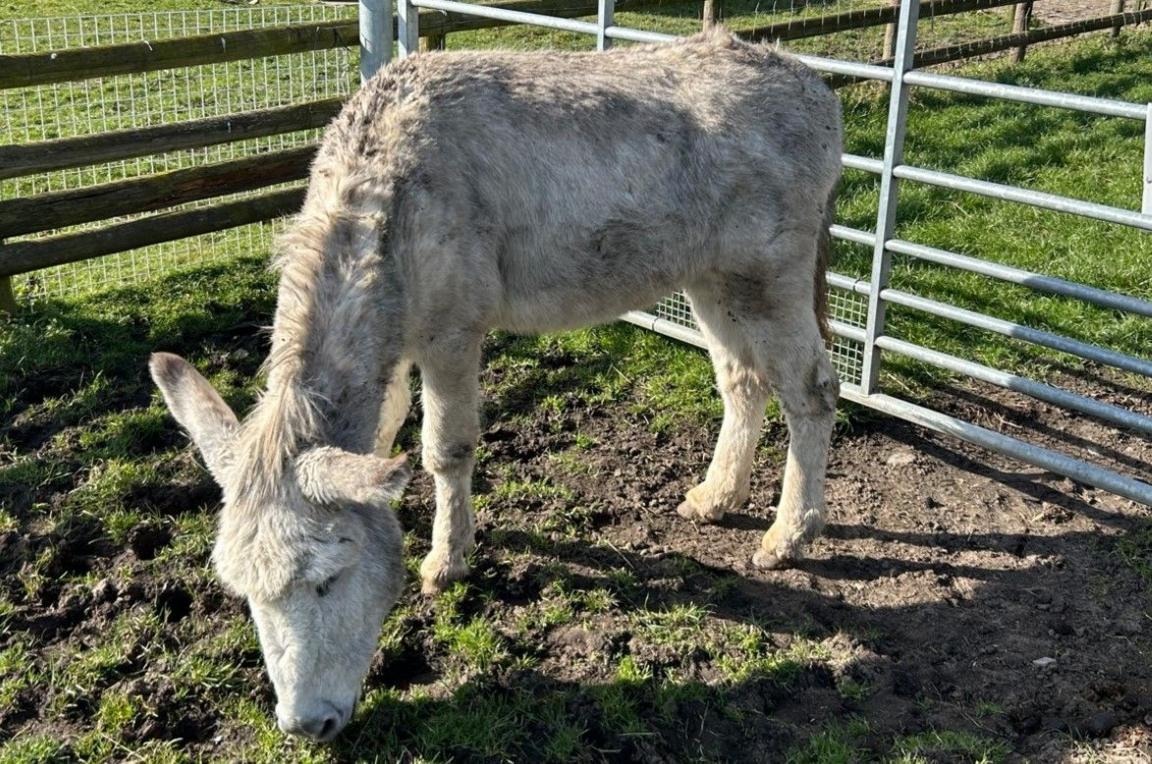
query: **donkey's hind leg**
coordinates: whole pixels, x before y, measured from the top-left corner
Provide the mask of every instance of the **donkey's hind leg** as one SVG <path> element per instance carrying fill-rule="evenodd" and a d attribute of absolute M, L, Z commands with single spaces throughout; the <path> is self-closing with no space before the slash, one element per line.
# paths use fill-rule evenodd
<path fill-rule="evenodd" d="M 769 387 L 776 389 L 787 422 L 790 442 L 777 516 L 753 561 L 760 567 L 777 567 L 802 555 L 804 545 L 818 535 L 825 522 L 824 488 L 827 457 L 839 386 L 823 343 L 814 306 L 812 269 L 793 265 L 814 261 L 816 238 L 796 234 L 779 236 L 765 261 L 787 264 L 769 274 L 731 274 L 690 290 L 693 307 L 709 344 L 725 404 L 725 416 L 717 449 L 705 481 L 689 492 L 680 514 L 714 520 L 747 496 L 749 475 Z"/>
<path fill-rule="evenodd" d="M 815 315 L 809 303 L 795 305 L 777 317 L 770 340 L 765 344 L 768 373 L 779 398 L 789 431 L 789 445 L 776 519 L 762 540 L 761 548 L 752 559 L 761 568 L 781 567 L 803 556 L 804 547 L 822 532 L 826 520 L 825 485 L 829 447 L 835 419 L 835 410 L 839 394 L 839 382 L 828 356 Z"/>
<path fill-rule="evenodd" d="M 379 424 L 377 428 L 375 451 L 376 455 L 385 458 L 390 457 L 396 436 L 407 416 L 411 403 L 410 372 L 411 362 L 403 359 L 395 368 L 386 390 L 384 399 L 381 406 Z"/>
<path fill-rule="evenodd" d="M 737 319 L 725 306 L 725 292 L 718 282 L 689 289 L 688 294 L 697 321 L 706 339 L 724 406 L 724 415 L 713 457 L 703 482 L 688 491 L 677 512 L 685 518 L 715 523 L 727 512 L 739 508 L 748 498 L 751 470 L 770 392 L 768 377 L 755 361 L 750 340 L 751 329 L 744 318 Z"/>

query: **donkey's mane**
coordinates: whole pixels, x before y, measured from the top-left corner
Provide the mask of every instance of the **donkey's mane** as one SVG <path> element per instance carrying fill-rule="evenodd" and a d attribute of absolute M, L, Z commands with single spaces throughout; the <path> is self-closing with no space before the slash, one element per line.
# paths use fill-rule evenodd
<path fill-rule="evenodd" d="M 319 435 L 322 420 L 317 393 L 304 380 L 305 355 L 318 311 L 316 281 L 320 274 L 324 231 L 323 225 L 310 225 L 301 215 L 275 243 L 277 254 L 271 267 L 280 273 L 280 288 L 271 349 L 260 370 L 267 376 L 267 386 L 241 428 L 237 443 L 236 475 L 248 494 L 266 495 L 274 490 L 291 458 L 297 454 L 300 444 Z"/>
<path fill-rule="evenodd" d="M 286 231 L 276 239 L 272 268 L 280 273 L 277 309 L 272 334 L 272 347 L 261 369 L 267 376 L 267 387 L 239 432 L 236 475 L 248 495 L 265 496 L 274 491 L 290 462 L 304 446 L 326 439 L 327 413 L 332 409 L 329 386 L 336 380 L 323 377 L 346 365 L 348 356 L 373 352 L 370 341 L 353 334 L 378 321 L 376 294 L 386 226 L 378 209 L 364 199 L 364 189 L 371 181 L 341 152 L 322 152 L 316 166 L 328 191 L 311 197 Z"/>

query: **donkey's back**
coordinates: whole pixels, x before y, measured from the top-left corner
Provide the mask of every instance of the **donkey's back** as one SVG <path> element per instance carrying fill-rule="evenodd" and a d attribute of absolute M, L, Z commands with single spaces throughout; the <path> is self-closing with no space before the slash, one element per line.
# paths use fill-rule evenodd
<path fill-rule="evenodd" d="M 801 226 L 815 234 L 839 174 L 840 120 L 838 100 L 811 70 L 769 48 L 744 44 L 720 30 L 676 44 L 577 54 L 462 53 L 411 57 L 382 71 L 350 103 L 327 133 L 316 171 L 333 177 L 368 176 L 393 217 L 392 255 L 412 261 L 413 267 L 467 273 L 469 301 L 483 320 L 507 329 L 552 329 L 606 320 L 686 284 L 719 264 L 736 271 L 742 258 L 763 260 L 772 231 Z M 322 177 L 312 193 L 327 205 L 341 201 Z"/>

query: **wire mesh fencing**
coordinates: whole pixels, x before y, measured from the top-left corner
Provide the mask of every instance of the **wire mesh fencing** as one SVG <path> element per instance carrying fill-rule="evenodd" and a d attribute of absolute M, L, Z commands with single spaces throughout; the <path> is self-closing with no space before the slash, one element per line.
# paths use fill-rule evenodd
<path fill-rule="evenodd" d="M 652 2 L 620 0 L 616 5 L 613 21 L 620 26 L 673 35 L 691 35 L 711 23 L 722 24 L 734 32 L 755 35 L 757 39 L 770 42 L 778 40 L 789 50 L 856 61 L 876 61 L 884 55 L 886 26 L 873 22 L 862 26 L 859 18 L 849 18 L 848 14 L 865 10 L 892 9 L 892 0 L 729 0 L 670 2 L 663 0 Z M 595 49 L 595 40 L 580 34 L 552 29 L 514 25 L 447 34 L 442 44 L 449 49 L 497 48 L 508 49 Z M 571 4 L 563 6 L 550 5 L 544 13 L 595 21 L 595 3 L 587 0 L 573 0 Z M 616 41 L 617 46 L 631 43 Z"/>
<path fill-rule="evenodd" d="M 0 92 L 0 144 L 18 144 L 152 126 L 348 95 L 358 84 L 356 49 L 324 50 L 14 89 Z M 0 54 L 15 55 L 70 48 L 146 42 L 232 31 L 355 18 L 356 7 L 313 5 L 113 14 L 0 21 Z M 275 223 L 259 223 L 20 275 L 13 280 L 22 300 L 72 295 L 110 287 L 126 286 L 189 264 L 217 262 L 242 254 L 266 253 Z M 81 188 L 306 145 L 316 140 L 320 130 L 314 129 L 187 150 L 180 150 L 78 168 L 53 171 L 0 182 L 0 197 L 13 198 Z M 185 204 L 172 210 L 190 209 L 249 196 L 252 192 Z M 29 239 L 90 229 L 111 221 L 30 235 Z"/>
<path fill-rule="evenodd" d="M 828 317 L 832 320 L 851 327 L 861 329 L 865 328 L 868 306 L 867 297 L 852 290 L 835 285 L 829 285 L 827 292 L 828 298 Z M 861 375 L 863 360 L 863 343 L 841 336 L 832 336 L 827 344 L 833 364 L 841 380 L 858 385 Z M 698 326 L 686 296 L 680 291 L 660 301 L 649 310 L 649 314 L 689 330 L 697 330 Z"/>

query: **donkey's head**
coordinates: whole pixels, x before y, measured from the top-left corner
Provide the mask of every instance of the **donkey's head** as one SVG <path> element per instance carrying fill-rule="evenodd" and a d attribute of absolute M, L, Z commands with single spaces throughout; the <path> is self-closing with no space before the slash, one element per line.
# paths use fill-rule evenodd
<path fill-rule="evenodd" d="M 185 360 L 170 354 L 153 354 L 150 371 L 174 417 L 186 428 L 225 495 L 212 562 L 227 589 L 247 598 L 277 697 L 276 715 L 281 730 L 324 740 L 332 738 L 349 720 L 371 661 L 384 619 L 399 594 L 403 581 L 401 530 L 388 503 L 402 492 L 410 473 L 403 457 L 382 459 L 325 446 L 308 448 L 279 465 L 274 477 L 253 472 L 261 461 L 245 451 L 260 448 L 260 437 L 247 437 L 236 416 L 205 379 Z"/>

